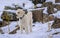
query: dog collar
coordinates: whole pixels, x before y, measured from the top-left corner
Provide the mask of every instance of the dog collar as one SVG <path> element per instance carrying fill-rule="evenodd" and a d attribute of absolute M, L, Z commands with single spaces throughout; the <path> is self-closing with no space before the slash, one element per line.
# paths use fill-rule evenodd
<path fill-rule="evenodd" d="M 25 15 L 22 15 L 24 16 L 20 17 L 21 20 Z"/>

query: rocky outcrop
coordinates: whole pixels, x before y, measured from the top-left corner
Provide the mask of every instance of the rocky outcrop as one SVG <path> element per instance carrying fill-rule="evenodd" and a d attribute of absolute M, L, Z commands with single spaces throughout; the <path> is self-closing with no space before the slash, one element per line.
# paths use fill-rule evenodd
<path fill-rule="evenodd" d="M 39 22 L 42 22 L 43 20 L 43 9 L 39 9 L 41 10 L 36 10 L 32 11 L 33 17 L 33 22 L 37 22 L 35 21 Z"/>
<path fill-rule="evenodd" d="M 1 16 L 2 19 L 6 21 L 8 20 L 11 21 L 17 21 L 18 20 L 15 13 L 4 11 L 3 10 L 3 14 Z"/>
<path fill-rule="evenodd" d="M 60 3 L 60 0 L 55 0 L 55 3 Z"/>
<path fill-rule="evenodd" d="M 52 26 L 52 28 L 60 28 L 60 18 L 55 18 L 54 22 Z"/>

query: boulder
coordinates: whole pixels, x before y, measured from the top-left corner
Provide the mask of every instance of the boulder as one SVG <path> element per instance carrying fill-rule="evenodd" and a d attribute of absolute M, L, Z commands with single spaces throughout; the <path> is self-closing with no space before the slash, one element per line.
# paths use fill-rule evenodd
<path fill-rule="evenodd" d="M 12 31 L 8 33 L 11 34 L 16 34 L 18 32 L 16 31 L 20 29 L 20 27 L 15 27 L 17 28 Z"/>
<path fill-rule="evenodd" d="M 53 5 L 49 5 L 47 8 L 47 13 L 49 14 L 53 14 L 54 13 L 54 9 Z"/>
<path fill-rule="evenodd" d="M 32 0 L 32 1 L 35 5 L 41 3 L 45 2 L 47 0 Z"/>
<path fill-rule="evenodd" d="M 55 8 L 58 10 L 60 10 L 60 5 L 56 4 L 55 3 Z"/>
<path fill-rule="evenodd" d="M 42 22 L 43 20 L 43 9 L 39 9 L 41 10 L 34 10 L 32 11 L 33 17 L 33 22 Z"/>
<path fill-rule="evenodd" d="M 0 27 L 0 33 L 3 34 L 5 33 L 3 31 Z"/>
<path fill-rule="evenodd" d="M 43 23 L 49 22 L 48 21 L 48 14 L 43 13 Z"/>
<path fill-rule="evenodd" d="M 46 7 L 53 4 L 51 3 L 53 2 L 44 2 L 41 7 Z"/>
<path fill-rule="evenodd" d="M 18 20 L 15 13 L 4 11 L 3 10 L 3 15 L 2 13 L 1 18 L 5 21 L 9 20 L 10 21 L 17 21 Z"/>
<path fill-rule="evenodd" d="M 3 27 L 9 24 L 8 22 L 4 21 L 0 21 L 0 27 Z"/>
<path fill-rule="evenodd" d="M 57 29 L 55 28 L 60 28 L 60 18 L 55 18 L 53 25 L 52 23 L 52 28 Z"/>
<path fill-rule="evenodd" d="M 55 3 L 60 3 L 60 0 L 55 0 Z"/>
<path fill-rule="evenodd" d="M 48 21 L 51 21 L 55 19 L 56 18 L 52 15 L 49 15 L 48 17 Z"/>

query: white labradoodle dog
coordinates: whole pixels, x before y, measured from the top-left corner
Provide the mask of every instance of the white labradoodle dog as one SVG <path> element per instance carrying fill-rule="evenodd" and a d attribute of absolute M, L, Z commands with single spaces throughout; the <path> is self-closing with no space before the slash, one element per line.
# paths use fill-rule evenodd
<path fill-rule="evenodd" d="M 32 20 L 33 22 L 32 17 L 32 12 L 28 12 L 27 14 L 24 13 L 26 12 L 21 9 L 18 9 L 16 13 L 17 14 L 17 18 L 19 18 L 18 24 L 20 27 L 21 33 L 23 33 L 23 28 L 24 28 L 26 33 L 32 32 Z"/>

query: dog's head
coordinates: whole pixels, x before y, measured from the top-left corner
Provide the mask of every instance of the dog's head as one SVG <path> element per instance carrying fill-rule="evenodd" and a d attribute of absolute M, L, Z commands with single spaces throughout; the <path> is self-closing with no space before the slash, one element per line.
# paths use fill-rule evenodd
<path fill-rule="evenodd" d="M 18 17 L 22 17 L 25 13 L 26 12 L 22 10 L 24 9 L 18 9 L 16 12 L 16 14 Z"/>

